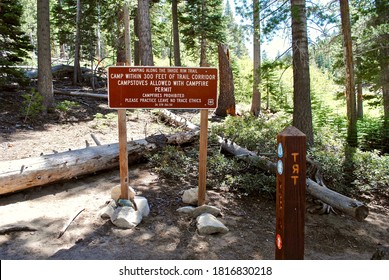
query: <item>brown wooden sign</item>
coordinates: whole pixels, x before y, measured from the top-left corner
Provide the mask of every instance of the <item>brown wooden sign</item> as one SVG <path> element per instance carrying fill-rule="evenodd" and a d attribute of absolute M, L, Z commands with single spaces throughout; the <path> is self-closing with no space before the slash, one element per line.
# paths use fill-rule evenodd
<path fill-rule="evenodd" d="M 276 234 L 275 238 L 276 248 L 275 259 L 304 259 L 304 232 L 306 177 L 306 136 L 295 127 L 291 126 L 283 130 L 277 137 L 277 152 L 278 156 L 277 169 L 276 209 Z"/>
<path fill-rule="evenodd" d="M 108 103 L 110 108 L 157 108 L 180 109 L 209 109 L 217 107 L 217 69 L 213 68 L 159 67 L 142 67 L 114 66 L 108 68 Z"/>

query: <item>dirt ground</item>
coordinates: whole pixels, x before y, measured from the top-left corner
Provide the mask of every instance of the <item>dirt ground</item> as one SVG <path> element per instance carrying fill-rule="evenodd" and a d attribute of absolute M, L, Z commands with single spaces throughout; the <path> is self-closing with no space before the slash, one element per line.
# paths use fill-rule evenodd
<path fill-rule="evenodd" d="M 0 259 L 135 259 L 139 260 L 154 259 L 237 259 L 241 260 L 260 259 L 275 259 L 274 233 L 275 229 L 275 200 L 253 195 L 247 196 L 233 192 L 209 190 L 210 204 L 222 209 L 221 221 L 229 228 L 229 232 L 222 235 L 201 236 L 196 232 L 195 220 L 177 214 L 176 210 L 183 205 L 181 195 L 184 190 L 194 186 L 180 184 L 164 180 L 154 173 L 148 163 L 135 166 L 131 166 L 129 171 L 130 183 L 138 193 L 148 199 L 151 210 L 149 217 L 145 218 L 135 229 L 125 230 L 117 228 L 110 222 L 99 217 L 99 211 L 110 198 L 110 189 L 120 182 L 118 169 L 102 172 L 89 176 L 0 196 L 0 230 L 15 226 L 26 226 L 36 231 L 18 231 L 0 235 Z M 32 122 L 19 113 L 22 100 L 18 94 L 2 92 L 0 96 L 0 161 L 32 157 L 86 147 L 86 141 L 93 146 L 92 133 L 104 144 L 117 142 L 117 125 L 114 110 L 108 109 L 105 100 L 56 96 L 57 103 L 66 99 L 78 102 L 79 106 L 72 108 L 66 112 L 56 112 Z M 389 210 L 387 204 L 366 201 L 371 212 L 364 222 L 359 222 L 347 216 L 334 214 L 322 215 L 306 214 L 305 259 L 370 259 L 378 243 L 389 244 Z M 155 133 L 172 133 L 173 129 L 161 123 L 147 110 L 128 111 L 128 139 L 140 139 Z M 194 110 L 186 113 L 185 117 L 196 123 L 199 118 L 198 112 Z M 62 237 L 57 237 L 66 224 L 83 209 Z"/>

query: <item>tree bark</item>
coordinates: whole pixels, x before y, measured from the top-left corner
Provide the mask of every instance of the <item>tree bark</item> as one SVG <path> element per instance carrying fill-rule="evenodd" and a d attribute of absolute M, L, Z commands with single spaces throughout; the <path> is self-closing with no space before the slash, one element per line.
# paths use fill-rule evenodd
<path fill-rule="evenodd" d="M 347 111 L 348 124 L 347 141 L 350 147 L 357 147 L 357 125 L 356 102 L 355 90 L 354 73 L 354 68 L 352 47 L 351 28 L 350 23 L 349 4 L 348 0 L 340 0 L 340 8 L 342 25 L 343 41 L 344 52 L 345 72 L 346 91 Z"/>
<path fill-rule="evenodd" d="M 359 119 L 363 119 L 364 114 L 363 111 L 363 89 L 362 84 L 360 81 L 357 85 L 357 118 Z"/>
<path fill-rule="evenodd" d="M 310 87 L 309 57 L 308 50 L 307 28 L 306 13 L 306 5 L 305 0 L 291 0 L 292 28 L 292 38 L 293 60 L 293 78 L 294 96 L 293 125 L 301 131 L 306 134 L 308 146 L 312 146 L 314 142 L 313 132 Z"/>
<path fill-rule="evenodd" d="M 131 36 L 130 21 L 129 8 L 128 4 L 125 4 L 124 7 L 124 17 L 125 29 L 124 27 L 125 35 L 125 40 L 126 64 L 127 65 L 131 66 L 132 64 L 131 42 Z"/>
<path fill-rule="evenodd" d="M 76 9 L 76 32 L 75 45 L 74 64 L 73 81 L 73 85 L 77 85 L 82 80 L 80 64 L 80 47 L 81 37 L 80 33 L 81 13 L 81 1 L 77 0 Z"/>
<path fill-rule="evenodd" d="M 0 195 L 47 184 L 59 181 L 67 180 L 88 174 L 92 174 L 99 171 L 118 167 L 119 163 L 119 143 L 89 147 L 82 149 L 31 158 L 0 162 L 0 169 L 2 172 L 0 175 Z M 149 152 L 167 144 L 178 145 L 188 143 L 197 139 L 198 132 L 186 132 L 169 135 L 159 135 L 140 140 L 129 142 L 127 145 L 129 163 L 135 163 L 144 157 L 145 152 Z"/>
<path fill-rule="evenodd" d="M 383 139 L 384 145 L 384 152 L 389 153 L 389 90 L 389 50 L 387 42 L 389 41 L 389 34 L 386 33 L 382 35 L 379 41 L 380 42 L 379 46 L 380 46 L 379 52 L 380 78 L 381 86 L 383 95 L 384 119 L 384 126 L 383 131 L 384 135 Z M 375 0 L 375 4 L 377 13 L 377 25 L 386 25 L 389 21 L 389 5 L 388 1 L 384 0 Z"/>
<path fill-rule="evenodd" d="M 201 35 L 200 36 L 200 67 L 208 67 L 209 65 L 207 57 L 207 41 L 205 33 L 205 31 L 203 30 Z M 206 2 L 205 0 L 201 0 L 201 14 L 202 12 L 201 19 L 203 21 L 205 21 L 206 15 Z M 204 29 L 205 24 L 203 23 L 201 25 Z"/>
<path fill-rule="evenodd" d="M 220 43 L 218 47 L 219 69 L 219 90 L 218 105 L 216 109 L 215 114 L 222 117 L 229 115 L 236 116 L 235 107 L 235 101 L 234 90 L 233 75 L 229 59 L 229 50 L 227 46 Z"/>
<path fill-rule="evenodd" d="M 369 211 L 366 205 L 356 200 L 345 196 L 320 185 L 309 178 L 306 179 L 307 187 L 307 192 L 313 196 L 321 200 L 329 205 L 342 211 L 346 214 L 355 218 L 359 221 L 363 221 L 368 215 Z M 264 157 L 258 155 L 238 145 L 227 139 L 218 136 L 218 141 L 223 150 L 245 161 L 252 161 L 256 163 L 256 165 L 264 171 L 275 174 L 277 170 L 276 164 Z M 173 119 L 173 122 L 190 127 L 191 130 L 198 130 L 198 127 L 190 122 L 185 120 L 184 122 L 178 117 L 166 109 L 160 112 L 168 119 Z"/>
<path fill-rule="evenodd" d="M 253 89 L 251 109 L 250 111 L 254 116 L 258 116 L 261 112 L 261 94 L 260 89 L 261 77 L 261 73 L 260 66 L 261 68 L 261 63 L 260 32 L 260 5 L 259 0 L 253 0 L 253 27 L 254 25 L 253 39 L 254 46 L 253 47 L 253 57 L 254 61 L 253 78 L 254 76 L 253 85 Z"/>
<path fill-rule="evenodd" d="M 122 6 L 118 6 L 117 9 L 118 9 L 117 16 L 117 21 L 118 29 L 116 47 L 116 65 L 125 65 L 126 59 L 125 39 L 124 14 L 124 10 Z"/>
<path fill-rule="evenodd" d="M 138 13 L 139 9 L 136 9 L 135 13 L 134 22 L 134 36 L 135 34 L 134 43 L 134 65 L 136 66 L 140 65 L 140 57 L 139 34 L 139 21 L 138 19 L 139 17 Z"/>
<path fill-rule="evenodd" d="M 177 66 L 181 66 L 180 49 L 179 31 L 178 18 L 178 0 L 172 0 L 172 18 L 173 32 L 173 36 L 174 56 L 174 65 Z"/>
<path fill-rule="evenodd" d="M 38 89 L 39 93 L 43 96 L 43 105 L 46 111 L 54 106 L 54 100 L 52 79 L 51 64 L 50 32 L 49 5 L 49 0 L 37 0 L 37 11 L 38 25 L 37 29 L 38 45 Z"/>
<path fill-rule="evenodd" d="M 149 10 L 149 0 L 138 0 L 138 13 L 139 35 L 139 39 L 140 61 L 141 65 L 146 66 L 154 66 L 152 48 L 151 34 L 151 30 Z"/>

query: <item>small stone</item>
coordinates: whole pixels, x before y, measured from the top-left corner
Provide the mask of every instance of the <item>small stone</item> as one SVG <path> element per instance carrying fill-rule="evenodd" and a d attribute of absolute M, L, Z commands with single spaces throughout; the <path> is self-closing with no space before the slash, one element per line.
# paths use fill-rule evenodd
<path fill-rule="evenodd" d="M 185 190 L 182 196 L 182 201 L 187 204 L 194 205 L 196 205 L 198 201 L 198 188 L 190 188 L 192 189 Z M 208 200 L 207 193 L 205 199 Z"/>
<path fill-rule="evenodd" d="M 137 206 L 137 212 L 140 212 L 143 218 L 149 215 L 150 211 L 149 205 L 147 199 L 145 197 L 139 196 L 135 196 L 134 200 Z"/>
<path fill-rule="evenodd" d="M 141 222 L 143 218 L 149 215 L 150 210 L 147 199 L 143 197 L 139 196 L 135 196 L 134 200 L 137 206 L 137 211 L 133 207 L 125 206 L 120 206 L 115 209 L 110 217 L 112 223 L 118 227 L 126 229 L 130 229 L 136 227 Z"/>
<path fill-rule="evenodd" d="M 116 186 L 111 189 L 111 198 L 116 201 L 120 198 L 121 192 L 121 188 L 120 184 Z M 135 193 L 135 190 L 131 187 L 129 185 L 128 190 L 130 194 L 132 192 Z"/>
<path fill-rule="evenodd" d="M 186 207 L 182 207 L 178 209 L 177 208 L 177 212 L 181 213 L 182 214 L 193 215 L 193 212 L 196 208 L 192 206 L 184 206 Z"/>
<path fill-rule="evenodd" d="M 100 212 L 100 217 L 104 219 L 110 219 L 115 210 L 115 209 L 117 206 L 116 202 L 113 200 L 111 200 L 108 204 L 103 207 Z"/>
<path fill-rule="evenodd" d="M 131 207 L 123 206 L 125 207 L 120 207 L 116 208 L 112 216 L 111 217 L 111 222 L 115 225 L 120 228 L 129 229 L 136 227 L 141 221 L 142 217 L 139 211 L 135 211 L 135 209 Z"/>
<path fill-rule="evenodd" d="M 208 213 L 211 214 L 216 217 L 216 216 L 220 215 L 221 210 L 218 208 L 214 206 L 206 205 L 202 205 L 200 206 L 195 208 L 193 212 L 192 211 L 192 216 L 193 218 L 197 218 L 199 216 L 204 213 Z"/>
<path fill-rule="evenodd" d="M 217 221 L 216 217 L 211 214 L 207 213 L 204 213 L 197 217 L 197 228 L 200 234 L 208 235 L 218 233 L 227 233 L 229 230 L 225 225 L 218 220 Z"/>

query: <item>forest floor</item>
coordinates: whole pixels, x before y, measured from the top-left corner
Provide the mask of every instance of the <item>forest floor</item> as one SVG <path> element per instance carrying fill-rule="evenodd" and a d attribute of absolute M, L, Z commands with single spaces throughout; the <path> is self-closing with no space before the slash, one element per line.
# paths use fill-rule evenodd
<path fill-rule="evenodd" d="M 219 207 L 222 211 L 221 221 L 229 228 L 229 233 L 219 235 L 201 236 L 196 230 L 196 222 L 190 218 L 178 215 L 176 210 L 183 205 L 181 195 L 183 191 L 196 185 L 178 183 L 160 178 L 147 163 L 131 166 L 129 171 L 130 183 L 138 193 L 148 199 L 151 212 L 135 229 L 119 229 L 110 222 L 99 217 L 99 211 L 110 198 L 110 189 L 120 182 L 118 168 L 79 178 L 0 196 L 0 230 L 12 226 L 27 226 L 37 231 L 18 231 L 0 235 L 0 259 L 134 259 L 138 260 L 153 259 L 237 259 L 242 260 L 275 258 L 275 201 L 267 197 L 217 190 L 208 190 L 209 204 Z M 19 112 L 23 101 L 19 94 L 2 92 L 0 96 L 0 160 L 10 160 L 72 150 L 85 147 L 86 142 L 95 145 L 91 137 L 92 132 L 104 144 L 118 142 L 116 111 L 108 109 L 106 100 L 56 95 L 56 103 L 66 100 L 77 102 L 78 106 L 71 106 L 67 112 L 55 111 L 45 118 L 41 117 L 32 122 Z M 369 216 L 362 222 L 341 214 L 316 215 L 306 212 L 305 237 L 305 259 L 370 259 L 378 243 L 389 244 L 389 211 L 387 203 L 378 203 L 374 201 L 366 201 L 370 211 Z M 171 133 L 173 129 L 158 121 L 149 110 L 129 111 L 127 126 L 129 140 L 141 139 L 156 133 Z M 81 209 L 85 209 L 72 223 L 62 237 L 57 238 L 64 227 Z M 183 114 L 195 123 L 199 118 L 199 111 L 192 110 Z"/>

